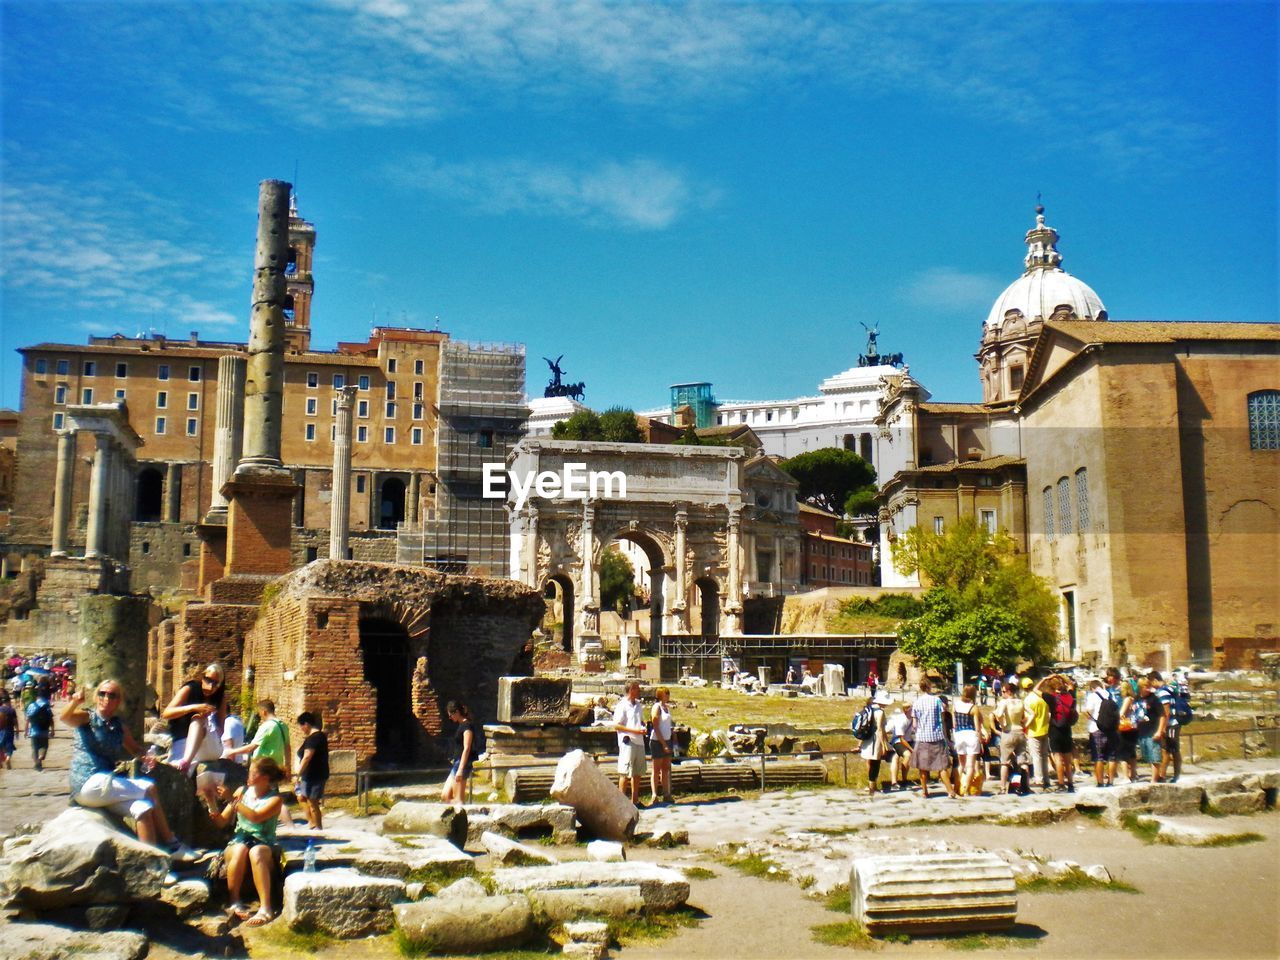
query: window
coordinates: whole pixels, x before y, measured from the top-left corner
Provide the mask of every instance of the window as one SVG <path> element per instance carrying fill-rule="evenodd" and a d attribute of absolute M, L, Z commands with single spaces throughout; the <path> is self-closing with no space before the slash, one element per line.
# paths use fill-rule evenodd
<path fill-rule="evenodd" d="M 306 415 L 313 416 L 317 415 L 318 401 L 316 397 L 308 397 L 306 400 Z"/>
<path fill-rule="evenodd" d="M 357 475 L 356 480 L 356 492 L 363 494 L 366 489 L 366 477 L 363 475 Z"/>
<path fill-rule="evenodd" d="M 478 435 L 477 445 L 481 448 L 488 449 L 493 447 L 493 430 L 481 430 Z"/>
<path fill-rule="evenodd" d="M 168 364 L 160 364 L 157 368 L 157 380 L 166 381 L 170 379 L 170 368 Z"/>
<path fill-rule="evenodd" d="M 395 444 L 395 427 L 391 426 L 384 427 L 384 443 L 391 444 Z"/>
<path fill-rule="evenodd" d="M 85 361 L 83 364 L 83 377 L 96 377 L 96 362 L 92 361 Z"/>
<path fill-rule="evenodd" d="M 81 404 L 93 404 L 93 388 L 83 388 L 81 396 Z"/>
<path fill-rule="evenodd" d="M 34 365 L 34 373 L 37 375 L 45 375 L 47 371 L 47 360 L 44 358 L 36 358 Z"/>
<path fill-rule="evenodd" d="M 192 553 L 192 545 L 189 543 L 183 543 L 183 557 L 190 557 Z"/>
<path fill-rule="evenodd" d="M 1017 391 L 1021 390 L 1024 380 L 1024 368 L 1021 364 L 1010 367 L 1010 387 L 1011 391 Z"/>
<path fill-rule="evenodd" d="M 331 400 L 331 415 L 336 417 L 337 409 L 337 402 L 336 398 Z"/>
<path fill-rule="evenodd" d="M 187 408 L 189 410 L 197 410 L 199 407 L 199 393 L 188 393 Z"/>
<path fill-rule="evenodd" d="M 1087 473 L 1087 468 L 1082 468 L 1075 472 L 1077 511 L 1077 528 L 1080 533 L 1088 532 L 1090 524 Z"/>
<path fill-rule="evenodd" d="M 118 362 L 115 366 L 115 378 L 126 378 L 128 375 L 127 362 Z"/>
<path fill-rule="evenodd" d="M 984 474 L 979 477 L 978 481 L 978 485 L 984 487 L 990 487 L 994 486 L 994 478 L 990 475 Z"/>
<path fill-rule="evenodd" d="M 414 420 L 422 420 L 424 407 L 422 403 L 413 403 L 412 414 Z"/>
<path fill-rule="evenodd" d="M 56 372 L 58 376 L 67 376 L 69 373 L 69 361 L 65 359 L 59 359 L 56 363 Z"/>
<path fill-rule="evenodd" d="M 411 442 L 415 445 L 421 445 L 423 441 L 423 432 L 421 427 L 413 427 L 411 433 Z"/>
<path fill-rule="evenodd" d="M 396 414 L 396 402 L 387 402 L 385 405 L 385 418 L 395 418 Z"/>
<path fill-rule="evenodd" d="M 397 358 L 389 358 L 387 362 L 387 371 L 389 374 L 393 374 L 397 372 Z"/>
<path fill-rule="evenodd" d="M 1072 532 L 1070 485 L 1068 479 L 1064 476 L 1057 481 L 1058 513 L 1058 528 L 1060 532 L 1064 536 Z"/>
<path fill-rule="evenodd" d="M 189 366 L 189 374 L 188 378 L 190 382 L 199 382 L 201 379 L 201 367 L 197 365 Z"/>
<path fill-rule="evenodd" d="M 996 510 L 984 509 L 980 511 L 980 521 L 982 526 L 986 529 L 988 533 L 993 534 L 996 532 Z"/>
<path fill-rule="evenodd" d="M 155 425 L 155 433 L 158 435 L 164 435 L 166 432 L 167 422 L 165 417 L 161 416 L 156 418 Z"/>
<path fill-rule="evenodd" d="M 67 386 L 66 384 L 59 384 L 55 387 L 54 398 L 54 404 L 65 404 L 66 400 Z"/>
<path fill-rule="evenodd" d="M 367 400 L 360 400 L 357 404 L 357 417 L 366 418 L 369 416 L 369 404 Z"/>
<path fill-rule="evenodd" d="M 115 399 L 122 401 L 126 399 L 126 390 L 123 388 L 118 388 L 114 391 Z"/>
<path fill-rule="evenodd" d="M 1054 539 L 1053 493 L 1052 488 L 1047 486 L 1043 489 L 1042 496 L 1042 503 L 1044 515 L 1044 523 L 1045 535 L 1050 542 Z"/>
<path fill-rule="evenodd" d="M 156 408 L 163 409 L 167 407 L 167 391 L 158 391 L 156 397 Z"/>
<path fill-rule="evenodd" d="M 362 391 L 367 391 L 370 387 L 370 377 L 367 375 L 360 375 L 358 381 L 358 389 Z"/>
<path fill-rule="evenodd" d="M 188 418 L 186 422 L 186 436 L 196 436 L 198 429 L 198 420 L 195 418 Z"/>
<path fill-rule="evenodd" d="M 424 372 L 424 361 L 421 359 L 416 359 L 414 363 L 414 375 L 422 375 Z"/>
<path fill-rule="evenodd" d="M 314 423 L 307 423 L 305 426 L 305 439 L 308 441 L 314 441 L 316 436 Z"/>
<path fill-rule="evenodd" d="M 345 376 L 342 374 L 334 374 L 332 378 L 332 384 L 335 389 L 342 389 L 345 385 Z"/>
<path fill-rule="evenodd" d="M 1280 390 L 1264 390 L 1249 394 L 1247 398 L 1247 410 L 1249 429 L 1250 450 L 1280 450 Z"/>
<path fill-rule="evenodd" d="M 357 427 L 357 442 L 363 443 L 368 442 L 368 427 L 363 425 Z"/>
<path fill-rule="evenodd" d="M 386 390 L 386 398 L 389 400 L 395 399 L 396 395 L 396 386 L 395 382 L 389 381 L 385 384 Z"/>
<path fill-rule="evenodd" d="M 144 540 L 141 544 L 141 553 L 147 556 L 150 552 L 150 543 Z"/>
<path fill-rule="evenodd" d="M 306 374 L 306 383 L 308 388 L 318 388 L 319 376 L 318 372 L 311 371 Z"/>
<path fill-rule="evenodd" d="M 773 411 L 766 411 L 766 422 L 772 422 L 773 418 Z"/>
<path fill-rule="evenodd" d="M 935 535 L 943 535 L 945 526 L 944 518 L 940 516 L 935 516 L 933 519 L 933 527 Z"/>
<path fill-rule="evenodd" d="M 53 429 L 60 430 L 63 428 L 64 420 L 64 414 L 60 412 L 53 414 Z"/>
<path fill-rule="evenodd" d="M 423 386 L 422 382 L 415 382 L 413 389 L 413 398 L 417 401 L 421 401 L 423 397 Z"/>
<path fill-rule="evenodd" d="M 330 435 L 331 442 L 336 442 L 336 424 L 331 424 L 331 437 Z"/>

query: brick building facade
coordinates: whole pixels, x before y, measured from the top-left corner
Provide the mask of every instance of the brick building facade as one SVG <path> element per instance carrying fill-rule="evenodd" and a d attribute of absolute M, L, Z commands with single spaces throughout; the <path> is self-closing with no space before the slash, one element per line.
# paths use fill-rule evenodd
<path fill-rule="evenodd" d="M 812 589 L 834 586 L 868 586 L 872 584 L 873 568 L 873 549 L 871 544 L 840 535 L 836 530 L 840 519 L 836 514 L 801 502 L 799 506 L 799 519 L 804 532 L 802 539 L 801 582 Z"/>

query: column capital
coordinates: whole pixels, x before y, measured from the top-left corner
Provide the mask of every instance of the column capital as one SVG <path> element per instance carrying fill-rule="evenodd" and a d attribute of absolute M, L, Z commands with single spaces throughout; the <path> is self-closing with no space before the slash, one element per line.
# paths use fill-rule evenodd
<path fill-rule="evenodd" d="M 334 394 L 340 409 L 345 407 L 349 408 L 353 406 L 357 393 L 357 387 L 353 386 L 345 386 L 334 390 Z"/>

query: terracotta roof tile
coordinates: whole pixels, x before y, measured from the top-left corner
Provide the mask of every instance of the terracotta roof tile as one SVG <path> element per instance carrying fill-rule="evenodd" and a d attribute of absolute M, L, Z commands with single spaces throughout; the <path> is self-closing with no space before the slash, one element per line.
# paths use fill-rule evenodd
<path fill-rule="evenodd" d="M 1172 343 L 1189 340 L 1280 340 L 1280 323 L 1188 321 L 1113 321 L 1046 321 L 1045 327 L 1087 343 Z"/>

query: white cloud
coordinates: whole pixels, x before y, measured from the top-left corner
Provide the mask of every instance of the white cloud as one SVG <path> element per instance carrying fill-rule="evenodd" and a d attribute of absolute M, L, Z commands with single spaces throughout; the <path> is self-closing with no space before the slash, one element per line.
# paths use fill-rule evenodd
<path fill-rule="evenodd" d="M 926 308 L 947 308 L 959 310 L 988 309 L 1008 281 L 997 277 L 973 273 L 968 273 L 949 267 L 931 267 L 915 277 L 903 291 L 903 299 L 911 305 Z"/>
<path fill-rule="evenodd" d="M 591 167 L 566 164 L 545 164 L 516 159 L 449 164 L 430 156 L 420 156 L 386 169 L 389 177 L 402 185 L 459 201 L 479 211 L 495 214 L 518 212 L 580 220 L 595 226 L 618 226 L 640 230 L 659 230 L 668 227 L 692 206 L 703 206 L 713 201 L 713 193 L 703 190 L 698 196 L 681 172 L 647 158 L 603 162 Z"/>

